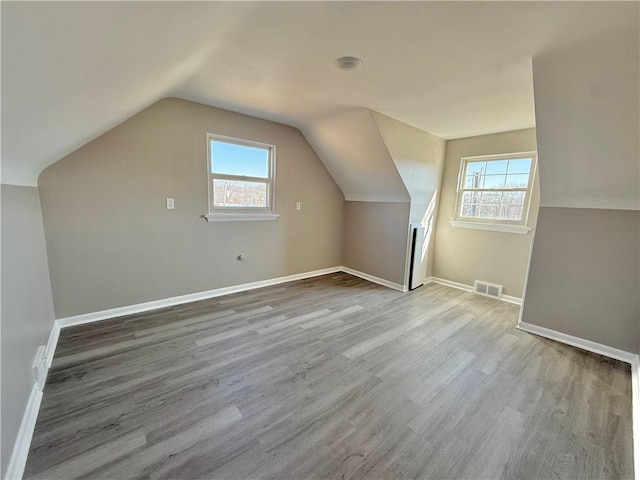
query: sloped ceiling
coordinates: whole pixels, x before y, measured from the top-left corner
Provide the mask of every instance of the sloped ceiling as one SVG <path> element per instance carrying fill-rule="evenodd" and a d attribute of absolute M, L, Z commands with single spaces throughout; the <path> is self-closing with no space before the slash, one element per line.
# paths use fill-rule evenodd
<path fill-rule="evenodd" d="M 162 97 L 175 96 L 290 124 L 304 131 L 320 152 L 331 152 L 332 158 L 322 158 L 331 170 L 331 162 L 350 162 L 348 152 L 335 152 L 336 144 L 346 145 L 356 132 L 326 128 L 326 122 L 356 108 L 369 108 L 443 138 L 456 138 L 534 126 L 534 114 L 530 56 L 638 20 L 616 2 L 119 2 L 2 2 L 2 183 L 34 185 L 41 170 Z M 387 189 L 337 178 L 347 196 L 372 198 L 407 195 L 392 175 Z M 332 61 L 342 55 L 356 55 L 364 61 L 362 69 L 349 73 L 336 70 Z M 357 169 L 373 168 L 360 157 Z M 339 133 L 344 137 L 339 142 L 331 136 Z"/>
<path fill-rule="evenodd" d="M 370 109 L 358 108 L 360 109 L 348 109 L 315 121 L 311 127 L 305 130 L 305 136 L 323 162 L 342 190 L 347 201 L 410 202 L 409 193 L 371 115 Z"/>

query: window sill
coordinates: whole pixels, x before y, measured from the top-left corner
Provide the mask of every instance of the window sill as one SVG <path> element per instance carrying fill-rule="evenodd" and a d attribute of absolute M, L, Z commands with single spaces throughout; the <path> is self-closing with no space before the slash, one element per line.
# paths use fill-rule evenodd
<path fill-rule="evenodd" d="M 488 223 L 472 222 L 457 220 L 451 220 L 449 223 L 454 227 L 473 229 L 509 233 L 526 234 L 530 232 L 533 228 L 522 225 L 496 224 Z"/>
<path fill-rule="evenodd" d="M 224 222 L 259 221 L 271 221 L 276 220 L 279 216 L 278 214 L 270 213 L 214 213 L 205 215 L 206 222 Z"/>

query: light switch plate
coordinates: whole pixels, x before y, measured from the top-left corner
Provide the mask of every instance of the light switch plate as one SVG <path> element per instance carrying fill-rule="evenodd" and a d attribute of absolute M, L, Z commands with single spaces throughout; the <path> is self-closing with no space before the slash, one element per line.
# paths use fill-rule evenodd
<path fill-rule="evenodd" d="M 175 202 L 174 198 L 166 198 L 166 208 L 169 209 L 175 209 Z"/>

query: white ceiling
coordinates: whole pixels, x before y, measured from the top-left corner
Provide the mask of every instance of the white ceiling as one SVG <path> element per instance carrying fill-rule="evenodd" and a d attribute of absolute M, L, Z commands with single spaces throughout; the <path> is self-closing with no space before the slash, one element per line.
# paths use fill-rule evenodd
<path fill-rule="evenodd" d="M 455 138 L 532 127 L 534 122 L 531 58 L 539 52 L 639 21 L 629 16 L 613 2 L 256 2 L 99 2 L 2 2 L 2 182 L 34 186 L 39 173 L 47 166 L 162 97 L 175 96 L 291 124 L 304 132 L 316 129 L 325 119 L 358 106 L 372 109 L 444 138 Z M 334 58 L 350 54 L 361 58 L 364 66 L 356 72 L 341 72 L 333 66 Z"/>

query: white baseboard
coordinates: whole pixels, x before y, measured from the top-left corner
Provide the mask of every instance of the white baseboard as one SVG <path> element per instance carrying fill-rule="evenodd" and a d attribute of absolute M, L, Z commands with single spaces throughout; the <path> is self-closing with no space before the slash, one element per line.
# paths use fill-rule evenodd
<path fill-rule="evenodd" d="M 60 323 L 56 320 L 54 324 L 50 333 L 45 352 L 47 361 L 47 367 L 50 368 L 53 360 L 59 337 L 60 333 Z"/>
<path fill-rule="evenodd" d="M 447 286 L 468 292 L 473 292 L 473 288 L 472 286 L 441 278 L 433 276 L 429 277 L 430 282 L 439 284 Z"/>
<path fill-rule="evenodd" d="M 37 418 L 43 394 L 37 387 L 37 384 L 34 383 L 25 408 L 18 433 L 5 477 L 6 480 L 18 480 L 22 478 L 24 471 Z"/>
<path fill-rule="evenodd" d="M 634 461 L 634 475 L 636 480 L 640 480 L 640 359 L 637 355 L 634 363 L 631 364 L 632 374 L 632 413 L 633 423 L 632 427 L 633 435 Z"/>
<path fill-rule="evenodd" d="M 428 277 L 425 283 L 435 283 L 447 286 L 468 292 L 473 293 L 474 289 L 473 286 L 449 280 L 437 277 L 432 276 Z M 522 305 L 522 298 L 506 295 L 502 295 L 499 300 L 517 305 Z"/>
<path fill-rule="evenodd" d="M 90 323 L 115 317 L 148 311 L 166 307 L 254 289 L 343 271 L 343 267 L 338 266 L 330 268 L 234 286 L 217 289 L 122 307 L 59 319 L 54 322 L 45 349 L 47 368 L 51 367 L 62 328 Z M 6 480 L 21 479 L 23 474 L 43 394 L 35 382 L 27 402 L 6 475 Z"/>
<path fill-rule="evenodd" d="M 520 306 L 522 305 L 522 299 L 518 297 L 506 295 L 503 294 L 501 297 L 501 300 L 508 303 L 514 304 Z"/>
<path fill-rule="evenodd" d="M 281 277 L 221 288 L 190 294 L 178 296 L 100 311 L 63 318 L 57 320 L 58 326 L 63 328 L 80 325 L 117 317 L 159 309 L 181 304 L 208 299 L 245 291 L 313 277 L 343 271 L 343 267 L 338 266 L 329 268 Z"/>
<path fill-rule="evenodd" d="M 639 355 L 587 340 L 574 336 L 560 332 L 536 325 L 524 322 L 519 322 L 517 328 L 524 331 L 569 345 L 588 351 L 634 365 Z"/>
<path fill-rule="evenodd" d="M 351 268 L 342 266 L 340 270 L 344 272 L 381 285 L 393 289 L 398 290 L 402 292 L 407 292 L 408 290 L 406 286 L 372 275 L 359 271 L 355 270 Z"/>
<path fill-rule="evenodd" d="M 196 301 L 208 299 L 274 285 L 340 272 L 344 272 L 387 287 L 404 292 L 408 291 L 405 286 L 362 272 L 343 266 L 334 267 L 265 280 L 210 290 L 131 305 L 57 319 L 50 335 L 47 347 L 47 356 L 50 366 L 60 333 L 60 329 L 68 327 L 82 325 L 99 321 L 168 307 Z"/>

